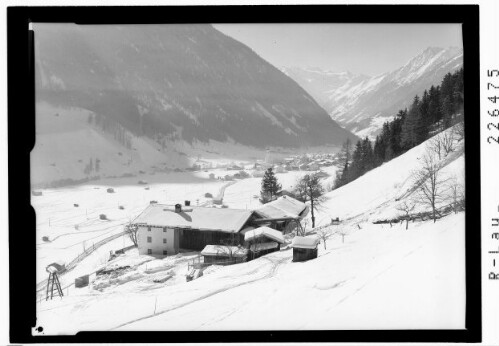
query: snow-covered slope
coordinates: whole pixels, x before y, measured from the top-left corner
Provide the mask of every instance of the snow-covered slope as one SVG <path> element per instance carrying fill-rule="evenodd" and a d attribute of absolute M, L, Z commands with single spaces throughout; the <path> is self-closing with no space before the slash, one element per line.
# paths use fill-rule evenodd
<path fill-rule="evenodd" d="M 283 68 L 283 72 L 292 78 L 314 97 L 317 101 L 331 116 L 335 120 L 359 136 L 372 135 L 381 129 L 383 123 L 395 115 L 398 110 L 408 106 L 416 94 L 420 94 L 432 85 L 439 85 L 444 75 L 461 67 L 463 63 L 463 49 L 452 47 L 446 48 L 430 47 L 410 60 L 403 66 L 393 71 L 372 77 L 344 72 L 323 71 L 319 69 Z"/>
<path fill-rule="evenodd" d="M 97 288 L 75 289 L 61 300 L 43 301 L 38 305 L 37 320 L 47 334 L 72 333 L 82 330 L 210 330 L 369 329 L 463 329 L 465 320 L 464 229 L 464 213 L 453 214 L 437 221 L 413 222 L 407 231 L 404 225 L 381 225 L 372 223 L 375 219 L 398 214 L 395 205 L 408 196 L 410 173 L 420 165 L 419 159 L 426 149 L 424 144 L 368 173 L 351 183 L 328 194 L 319 216 L 319 223 L 325 225 L 327 218 L 339 216 L 343 223 L 339 226 L 330 226 L 332 231 L 342 230 L 345 235 L 344 240 L 337 234 L 326 242 L 327 247 L 320 245 L 317 259 L 299 263 L 292 262 L 292 250 L 285 247 L 280 251 L 249 262 L 225 267 L 213 267 L 200 278 L 190 282 L 181 281 L 182 273 L 186 272 L 186 258 L 177 257 L 156 261 L 150 256 L 145 264 L 134 252 L 110 262 L 110 266 L 131 266 L 106 283 L 99 279 Z M 463 176 L 463 150 L 461 142 L 444 161 L 443 174 Z M 173 277 L 161 285 L 154 282 L 161 271 Z M 249 186 L 244 180 L 229 186 L 232 191 L 237 191 L 238 184 L 245 188 Z"/>
<path fill-rule="evenodd" d="M 325 195 L 327 199 L 324 203 L 318 219 L 320 224 L 328 223 L 331 217 L 340 217 L 340 219 L 350 219 L 362 222 L 394 218 L 402 213 L 396 209 L 397 205 L 412 198 L 414 183 L 413 173 L 422 167 L 421 160 L 429 145 L 430 139 L 396 158 L 367 173 L 350 183 Z M 464 142 L 456 142 L 455 150 L 441 160 L 444 166 L 439 173 L 442 181 L 455 178 L 458 183 L 464 184 Z M 446 132 L 451 132 L 454 128 L 449 128 Z M 414 212 L 418 211 L 417 206 Z"/>

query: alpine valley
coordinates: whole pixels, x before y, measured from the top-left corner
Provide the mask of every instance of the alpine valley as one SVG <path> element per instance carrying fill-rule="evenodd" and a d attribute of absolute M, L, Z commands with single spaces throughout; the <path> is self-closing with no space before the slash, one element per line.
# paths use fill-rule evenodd
<path fill-rule="evenodd" d="M 433 85 L 439 85 L 445 74 L 459 69 L 463 64 L 463 49 L 454 47 L 446 48 L 429 47 L 418 55 L 411 59 L 403 66 L 393 71 L 372 77 L 360 74 L 353 74 L 349 72 L 336 72 L 314 68 L 285 67 L 280 70 L 292 78 L 306 90 L 330 115 L 334 120 L 360 137 L 376 135 L 386 121 L 391 120 L 398 111 L 409 106 L 416 94 L 421 95 L 423 91 Z"/>

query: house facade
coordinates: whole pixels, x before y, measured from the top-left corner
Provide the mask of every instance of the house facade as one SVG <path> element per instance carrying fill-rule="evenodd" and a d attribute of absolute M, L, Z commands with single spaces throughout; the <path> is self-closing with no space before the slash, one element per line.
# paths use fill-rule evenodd
<path fill-rule="evenodd" d="M 220 245 L 226 243 L 237 245 L 244 243 L 244 235 L 239 232 L 253 221 L 254 211 L 223 208 L 183 206 L 179 204 L 174 206 L 161 204 L 150 204 L 133 222 L 138 228 L 138 244 L 139 254 L 143 255 L 166 256 L 175 254 L 183 250 L 200 251 L 208 245 Z"/>

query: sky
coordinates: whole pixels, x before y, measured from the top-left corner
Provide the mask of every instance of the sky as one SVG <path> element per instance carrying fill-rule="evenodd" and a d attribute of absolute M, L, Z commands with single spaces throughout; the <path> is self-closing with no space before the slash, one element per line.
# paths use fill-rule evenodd
<path fill-rule="evenodd" d="M 429 47 L 462 47 L 461 24 L 324 24 L 214 24 L 215 28 L 252 48 L 256 53 L 276 67 L 316 67 L 337 72 L 349 71 L 356 74 L 362 74 L 373 76 L 399 68 L 412 58 Z"/>

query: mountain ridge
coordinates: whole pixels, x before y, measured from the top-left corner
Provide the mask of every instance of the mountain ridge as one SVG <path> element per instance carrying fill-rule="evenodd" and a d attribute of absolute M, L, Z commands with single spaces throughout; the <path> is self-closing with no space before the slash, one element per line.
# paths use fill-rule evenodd
<path fill-rule="evenodd" d="M 63 31 L 60 25 L 35 25 L 35 49 L 37 100 L 60 106 L 83 108 L 117 121 L 137 135 L 162 136 L 170 140 L 201 141 L 233 141 L 245 145 L 259 147 L 271 146 L 300 147 L 330 144 L 338 146 L 348 137 L 357 138 L 338 125 L 302 87 L 259 56 L 250 48 L 207 25 L 195 25 L 91 26 L 65 25 Z"/>
<path fill-rule="evenodd" d="M 463 52 L 461 48 L 453 47 L 444 48 L 436 47 L 428 47 L 422 52 L 409 60 L 402 66 L 394 70 L 374 76 L 359 75 L 346 72 L 320 71 L 313 71 L 314 76 L 305 68 L 282 68 L 280 69 L 307 90 L 330 115 L 336 121 L 359 136 L 371 136 L 377 134 L 385 121 L 390 120 L 398 110 L 408 106 L 416 94 L 420 94 L 432 85 L 438 85 L 446 73 L 451 72 L 461 67 L 463 63 Z"/>

